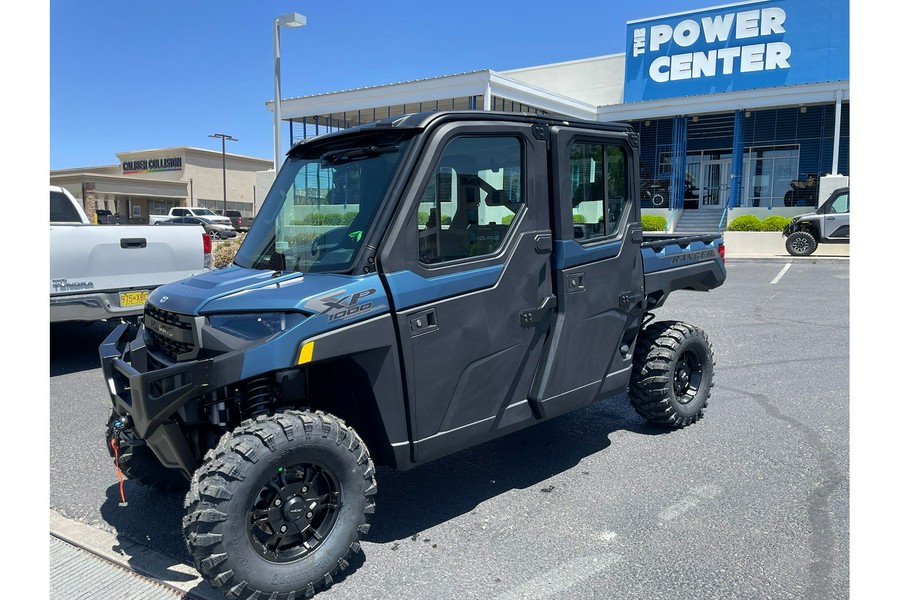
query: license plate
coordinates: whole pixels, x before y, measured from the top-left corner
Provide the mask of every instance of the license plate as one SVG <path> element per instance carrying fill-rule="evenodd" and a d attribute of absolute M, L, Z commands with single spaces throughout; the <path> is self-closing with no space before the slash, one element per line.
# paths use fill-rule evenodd
<path fill-rule="evenodd" d="M 141 290 L 139 291 L 120 292 L 120 306 L 122 307 L 141 306 L 145 304 L 147 297 L 149 293 L 148 290 Z"/>

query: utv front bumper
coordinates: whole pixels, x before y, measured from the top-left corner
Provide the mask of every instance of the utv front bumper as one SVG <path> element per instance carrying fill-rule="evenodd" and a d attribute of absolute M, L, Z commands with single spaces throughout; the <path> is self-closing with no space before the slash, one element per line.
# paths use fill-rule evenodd
<path fill-rule="evenodd" d="M 122 441 L 126 443 L 146 443 L 165 467 L 179 469 L 189 478 L 198 463 L 195 454 L 174 415 L 190 400 L 201 396 L 208 391 L 217 374 L 223 374 L 230 361 L 227 357 L 190 361 L 143 372 L 134 367 L 135 363 L 147 364 L 147 349 L 143 343 L 143 327 L 122 322 L 100 345 L 101 366 L 115 412 L 129 419 L 130 430 Z"/>

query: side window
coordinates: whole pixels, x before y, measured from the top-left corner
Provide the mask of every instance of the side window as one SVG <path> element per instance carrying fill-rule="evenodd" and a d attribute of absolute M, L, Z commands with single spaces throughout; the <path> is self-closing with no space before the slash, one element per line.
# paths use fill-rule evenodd
<path fill-rule="evenodd" d="M 172 210 L 173 217 L 174 216 L 183 216 L 188 212 L 184 209 L 177 209 L 177 208 Z"/>
<path fill-rule="evenodd" d="M 845 194 L 838 195 L 834 200 L 830 208 L 829 213 L 841 214 L 849 212 L 849 194 Z"/>
<path fill-rule="evenodd" d="M 619 146 L 586 142 L 576 142 L 571 145 L 569 154 L 570 188 L 572 203 L 572 216 L 575 240 L 582 244 L 615 234 L 621 221 L 627 199 L 626 156 L 624 148 Z"/>
<path fill-rule="evenodd" d="M 81 218 L 77 210 L 63 193 L 54 191 L 50 191 L 50 222 L 64 222 L 81 223 Z"/>
<path fill-rule="evenodd" d="M 503 245 L 515 216 L 524 208 L 523 167 L 522 141 L 515 137 L 467 137 L 452 139 L 445 148 L 420 201 L 418 211 L 418 249 L 420 262 L 427 265 L 492 254 Z"/>

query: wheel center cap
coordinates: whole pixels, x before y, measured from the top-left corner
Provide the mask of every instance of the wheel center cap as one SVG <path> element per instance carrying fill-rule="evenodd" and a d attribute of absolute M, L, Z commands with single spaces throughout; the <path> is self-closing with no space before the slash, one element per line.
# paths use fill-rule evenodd
<path fill-rule="evenodd" d="M 295 497 L 290 500 L 285 504 L 284 513 L 286 520 L 295 521 L 305 516 L 308 510 L 307 503 L 303 498 Z"/>

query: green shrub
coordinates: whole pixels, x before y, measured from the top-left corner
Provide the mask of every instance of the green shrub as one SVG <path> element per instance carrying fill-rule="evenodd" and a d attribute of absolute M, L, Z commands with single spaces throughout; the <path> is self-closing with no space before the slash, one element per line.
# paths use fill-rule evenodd
<path fill-rule="evenodd" d="M 667 218 L 657 215 L 641 215 L 641 221 L 642 227 L 644 231 L 666 231 Z"/>
<path fill-rule="evenodd" d="M 451 223 L 451 217 L 448 215 L 442 215 L 441 220 L 441 224 L 444 225 L 450 225 Z"/>
<path fill-rule="evenodd" d="M 350 225 L 358 214 L 357 212 L 348 212 L 340 215 L 341 219 L 340 225 Z"/>
<path fill-rule="evenodd" d="M 428 223 L 429 214 L 425 212 L 418 212 L 418 225 L 420 226 L 424 226 Z"/>
<path fill-rule="evenodd" d="M 302 220 L 300 224 L 307 225 L 321 226 L 326 225 L 342 225 L 343 223 L 344 214 L 340 213 L 326 213 L 314 212 L 305 216 Z"/>
<path fill-rule="evenodd" d="M 213 264 L 214 268 L 221 268 L 229 266 L 233 261 L 234 257 L 240 246 L 245 236 L 245 233 L 239 233 L 235 238 L 225 241 L 214 242 L 212 251 L 213 257 Z"/>
<path fill-rule="evenodd" d="M 578 224 L 582 224 L 586 223 L 586 220 L 584 215 L 578 214 L 573 214 L 573 223 Z"/>
<path fill-rule="evenodd" d="M 754 215 L 741 215 L 730 221 L 727 227 L 727 231 L 761 231 L 762 221 Z"/>
<path fill-rule="evenodd" d="M 789 224 L 791 220 L 790 218 L 778 215 L 774 215 L 764 219 L 761 223 L 761 231 L 781 231 Z"/>
<path fill-rule="evenodd" d="M 510 214 L 508 215 L 504 215 L 501 220 L 501 224 L 507 225 L 511 224 L 515 216 L 514 214 Z"/>

